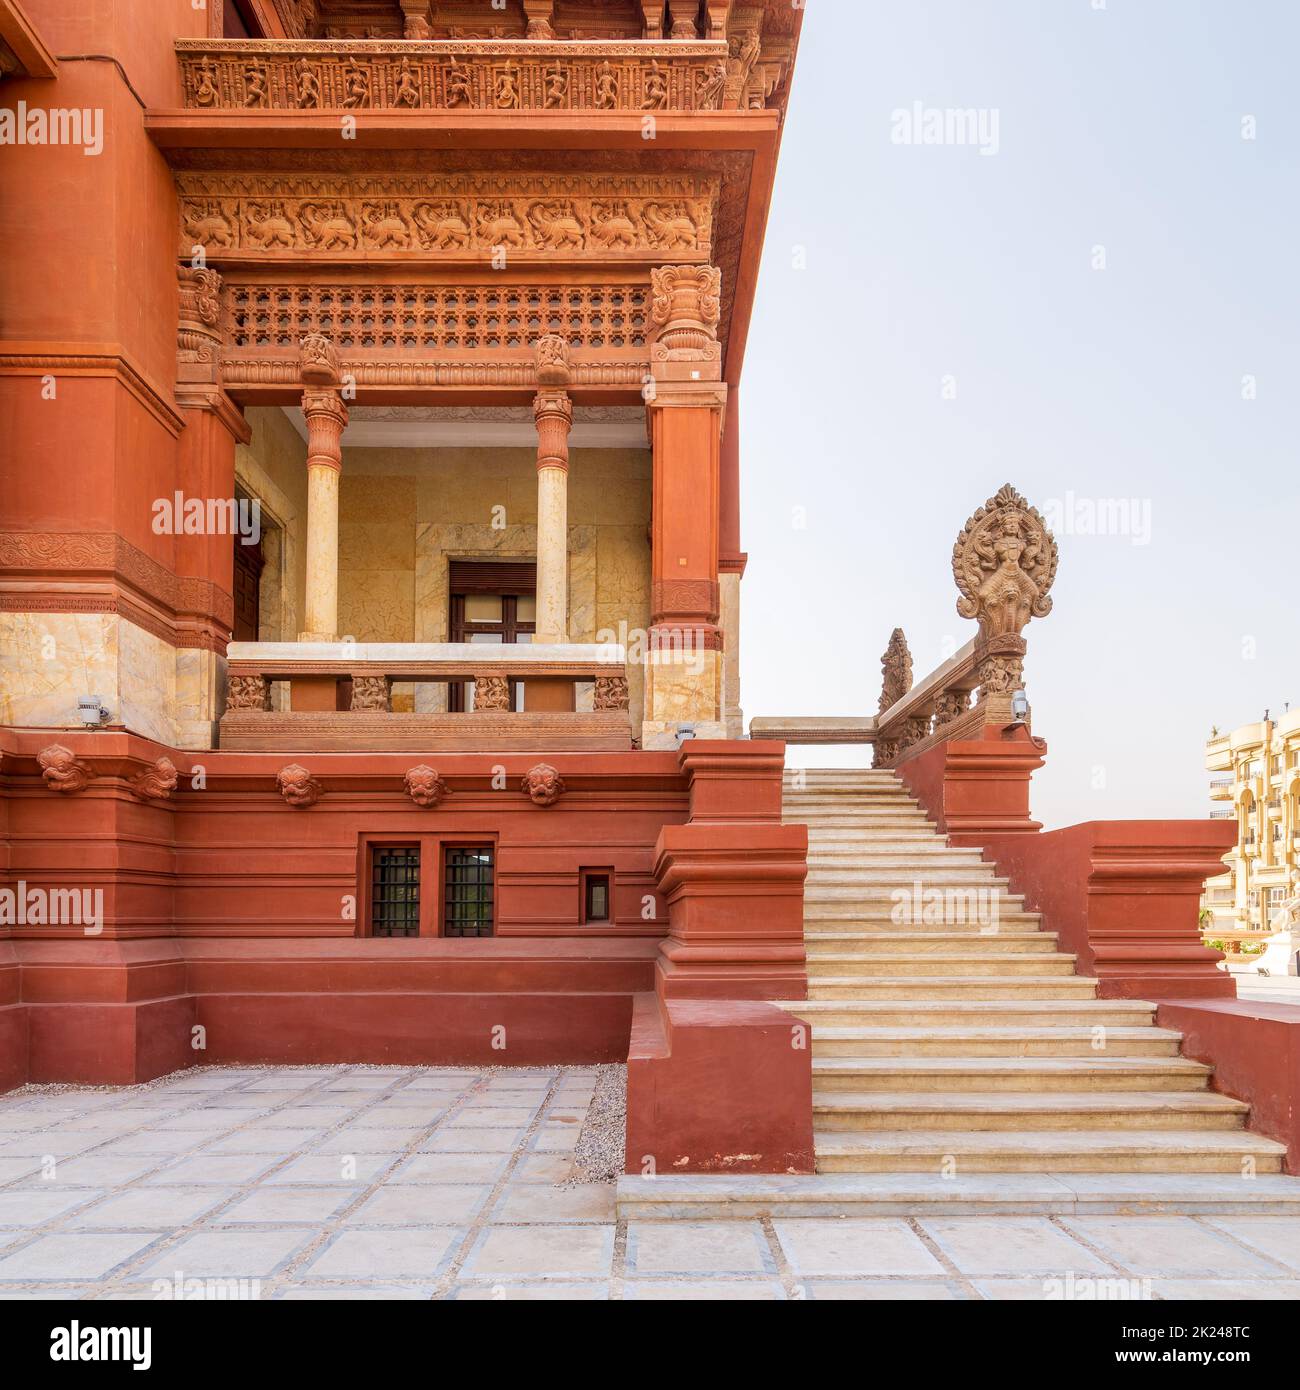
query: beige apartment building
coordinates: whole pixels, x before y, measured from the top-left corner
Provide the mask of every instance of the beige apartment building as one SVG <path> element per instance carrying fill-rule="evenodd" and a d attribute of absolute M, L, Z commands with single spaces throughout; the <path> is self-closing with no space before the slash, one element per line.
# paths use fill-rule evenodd
<path fill-rule="evenodd" d="M 1216 804 L 1212 817 L 1237 819 L 1237 845 L 1226 857 L 1228 872 L 1207 882 L 1204 903 L 1213 915 L 1206 923 L 1206 937 L 1226 939 L 1268 934 L 1270 920 L 1300 877 L 1300 712 L 1300 708 L 1214 736 L 1206 744 L 1206 766 L 1211 775 L 1210 796 Z"/>

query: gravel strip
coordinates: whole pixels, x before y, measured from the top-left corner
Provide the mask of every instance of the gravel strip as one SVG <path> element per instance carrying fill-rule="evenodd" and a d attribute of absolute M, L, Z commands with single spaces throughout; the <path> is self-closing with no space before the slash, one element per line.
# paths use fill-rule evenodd
<path fill-rule="evenodd" d="M 626 1066 L 619 1064 L 606 1064 L 597 1067 L 594 1094 L 574 1152 L 576 1172 L 563 1186 L 595 1183 L 612 1185 L 623 1172 L 625 1165 L 626 1098 Z"/>

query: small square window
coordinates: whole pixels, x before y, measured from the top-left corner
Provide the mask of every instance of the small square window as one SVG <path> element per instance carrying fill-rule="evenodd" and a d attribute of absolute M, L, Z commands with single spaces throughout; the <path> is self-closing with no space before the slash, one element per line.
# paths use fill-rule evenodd
<path fill-rule="evenodd" d="M 607 873 L 594 873 L 588 872 L 583 875 L 583 922 L 588 923 L 608 923 L 611 919 L 611 876 Z"/>

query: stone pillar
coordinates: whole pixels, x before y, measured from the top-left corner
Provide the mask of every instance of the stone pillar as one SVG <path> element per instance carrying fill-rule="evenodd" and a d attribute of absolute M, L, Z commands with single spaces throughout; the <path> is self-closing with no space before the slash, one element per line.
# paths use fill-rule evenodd
<path fill-rule="evenodd" d="M 236 444 L 247 444 L 252 434 L 241 412 L 221 388 L 220 275 L 211 269 L 182 265 L 178 269 L 179 300 L 176 395 L 185 424 L 179 440 L 177 487 L 186 497 L 234 499 Z M 174 740 L 178 747 L 200 749 L 213 748 L 225 684 L 225 650 L 233 629 L 233 559 L 230 535 L 178 533 L 175 538 L 175 571 L 178 581 L 175 720 Z M 112 691 L 103 691 L 113 709 L 121 708 Z"/>
<path fill-rule="evenodd" d="M 647 404 L 653 459 L 651 631 L 647 655 L 643 747 L 675 747 L 683 725 L 693 725 L 696 738 L 726 738 L 723 710 L 719 577 L 720 460 L 727 387 L 721 380 L 721 360 L 718 339 L 720 271 L 709 266 L 668 266 L 652 271 L 654 339 L 650 350 L 653 387 Z"/>
<path fill-rule="evenodd" d="M 732 387 L 729 392 L 722 445 L 719 492 L 719 619 L 722 635 L 723 720 L 729 738 L 743 738 L 744 722 L 740 701 L 739 639 L 740 635 L 740 591 L 747 558 L 740 548 L 739 460 L 739 388 Z"/>
<path fill-rule="evenodd" d="M 307 471 L 308 475 L 308 498 L 304 627 L 299 641 L 335 642 L 338 634 L 338 498 L 342 459 L 341 439 L 349 417 L 339 386 L 338 360 L 331 343 L 318 334 L 302 339 L 304 392 L 303 409 L 308 425 Z"/>
<path fill-rule="evenodd" d="M 537 344 L 539 390 L 534 401 L 534 413 L 539 435 L 538 460 L 536 629 L 534 642 L 555 643 L 568 641 L 567 588 L 567 528 L 568 437 L 572 421 L 572 404 L 565 388 L 570 378 L 567 341 L 558 335 L 546 335 Z"/>

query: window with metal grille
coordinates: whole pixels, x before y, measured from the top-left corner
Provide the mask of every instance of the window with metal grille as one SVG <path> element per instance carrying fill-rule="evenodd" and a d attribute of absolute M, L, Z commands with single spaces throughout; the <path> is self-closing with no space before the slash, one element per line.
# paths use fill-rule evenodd
<path fill-rule="evenodd" d="M 443 934 L 448 937 L 485 937 L 493 935 L 494 917 L 493 849 L 489 846 L 447 847 L 444 852 L 444 882 L 445 888 Z"/>
<path fill-rule="evenodd" d="M 416 846 L 376 847 L 372 850 L 371 910 L 371 935 L 378 937 L 415 937 L 419 933 L 420 851 Z"/>

